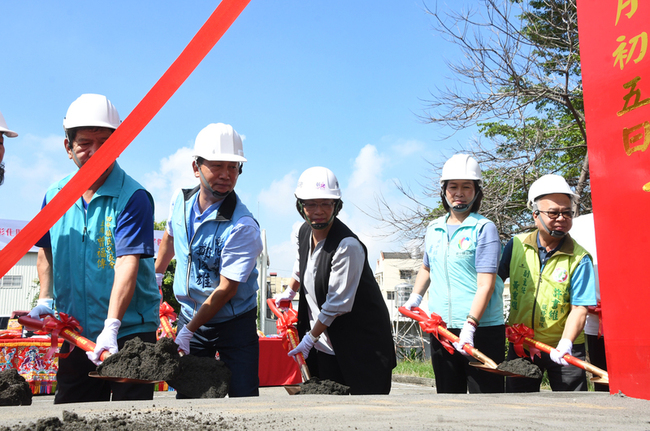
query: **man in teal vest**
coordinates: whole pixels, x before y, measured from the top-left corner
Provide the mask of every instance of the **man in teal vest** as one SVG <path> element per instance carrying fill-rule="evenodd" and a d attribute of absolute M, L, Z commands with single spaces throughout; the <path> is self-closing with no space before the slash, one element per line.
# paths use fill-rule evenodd
<path fill-rule="evenodd" d="M 258 396 L 259 342 L 256 323 L 257 313 L 257 279 L 256 260 L 263 248 L 258 224 L 234 191 L 235 186 L 245 161 L 241 137 L 230 125 L 215 122 L 205 127 L 196 137 L 192 167 L 199 184 L 195 188 L 178 190 L 172 199 L 171 210 L 156 262 L 156 278 L 160 282 L 169 263 L 175 255 L 177 262 L 173 286 L 175 297 L 181 305 L 176 341 L 182 351 L 197 356 L 214 358 L 216 352 L 232 373 L 229 397 Z M 177 393 L 177 398 L 187 398 L 185 394 Z"/>
<path fill-rule="evenodd" d="M 548 354 L 542 352 L 540 357 L 534 357 L 533 362 L 547 372 L 552 390 L 575 391 L 587 391 L 586 371 L 568 364 L 562 357 L 567 353 L 584 360 L 586 356 L 583 328 L 585 324 L 588 306 L 596 305 L 594 268 L 589 253 L 568 235 L 572 225 L 574 199 L 578 197 L 560 175 L 544 175 L 532 184 L 529 191 L 528 200 L 537 229 L 531 233 L 515 236 L 505 247 L 498 275 L 503 279 L 510 278 L 510 290 L 511 298 L 508 325 L 522 324 L 534 330 L 534 338 L 543 343 L 557 347 Z M 534 392 L 540 390 L 541 379 L 519 378 L 506 378 L 506 392 Z M 508 360 L 518 358 L 512 342 L 509 346 Z"/>
<path fill-rule="evenodd" d="M 153 384 L 145 385 L 118 383 L 87 377 L 101 362 L 100 357 L 103 352 L 116 353 L 128 339 L 137 337 L 147 342 L 155 342 L 159 319 L 160 294 L 155 282 L 153 258 L 153 198 L 146 190 L 130 177 L 114 162 L 63 216 L 37 244 L 40 248 L 37 263 L 40 285 L 40 293 L 37 305 L 29 314 L 33 317 L 53 313 L 53 308 L 78 320 L 83 329 L 81 335 L 97 343 L 94 351 L 86 353 L 65 343 L 61 350 L 69 356 L 59 358 L 55 403 L 106 401 L 111 400 L 140 400 L 153 398 Z M 63 121 L 66 136 L 64 143 L 68 156 L 80 168 L 92 157 L 120 124 L 119 113 L 105 96 L 85 93 L 71 104 Z M 44 206 L 73 178 L 72 174 L 48 188 L 45 198 Z"/>

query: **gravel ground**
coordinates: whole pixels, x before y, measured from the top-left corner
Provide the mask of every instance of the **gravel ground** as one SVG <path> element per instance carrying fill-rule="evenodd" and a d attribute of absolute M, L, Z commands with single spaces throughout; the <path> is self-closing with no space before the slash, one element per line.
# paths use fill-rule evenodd
<path fill-rule="evenodd" d="M 543 392 L 534 394 L 462 395 L 436 394 L 435 389 L 428 385 L 394 382 L 391 394 L 386 396 L 344 396 L 322 395 L 291 396 L 281 387 L 261 388 L 259 397 L 252 398 L 176 400 L 173 392 L 157 393 L 153 401 L 53 405 L 53 396 L 35 396 L 31 406 L 0 407 L 0 429 L 21 430 L 33 429 L 52 430 L 146 430 L 179 429 L 183 431 L 196 430 L 372 430 L 380 429 L 393 430 L 546 430 L 553 429 L 590 430 L 611 429 L 650 430 L 650 401 L 603 393 L 561 393 Z"/>

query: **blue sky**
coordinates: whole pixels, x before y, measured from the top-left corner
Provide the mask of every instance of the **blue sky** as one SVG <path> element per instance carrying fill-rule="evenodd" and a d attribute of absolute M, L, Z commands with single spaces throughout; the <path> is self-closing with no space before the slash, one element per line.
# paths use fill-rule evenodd
<path fill-rule="evenodd" d="M 190 154 L 196 134 L 210 122 L 230 123 L 244 138 L 244 151 L 248 161 L 235 189 L 266 231 L 271 271 L 288 277 L 295 254 L 290 234 L 301 221 L 295 210 L 293 192 L 299 174 L 308 167 L 320 165 L 333 169 L 341 185 L 345 205 L 341 217 L 367 244 L 372 269 L 381 251 L 400 251 L 403 244 L 383 237 L 377 222 L 363 213 L 376 211 L 375 199 L 381 195 L 395 207 L 407 203 L 394 186 L 396 180 L 417 191 L 431 173 L 428 161 L 439 161 L 469 140 L 470 132 L 443 139 L 449 132 L 419 119 L 434 88 L 449 83 L 445 60 L 455 59 L 460 53 L 433 30 L 433 23 L 420 1 L 284 0 L 280 2 L 253 0 L 229 30 L 165 106 L 118 159 L 119 164 L 155 196 L 157 222 L 167 218 L 169 199 L 177 187 L 194 187 Z M 46 187 L 75 169 L 63 148 L 62 120 L 70 103 L 83 93 L 105 93 L 124 119 L 170 65 L 217 6 L 218 2 L 139 1 L 81 2 L 28 1 L 3 3 L 0 38 L 3 42 L 0 108 L 10 128 L 20 133 L 18 138 L 5 140 L 6 183 L 0 187 L 0 219 L 29 220 L 38 212 Z"/>

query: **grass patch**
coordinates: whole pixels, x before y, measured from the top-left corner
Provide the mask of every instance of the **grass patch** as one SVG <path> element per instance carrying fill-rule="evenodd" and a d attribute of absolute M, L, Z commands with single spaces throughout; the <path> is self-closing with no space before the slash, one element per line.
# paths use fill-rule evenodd
<path fill-rule="evenodd" d="M 433 372 L 432 365 L 430 361 L 415 361 L 405 360 L 403 361 L 398 361 L 396 368 L 393 369 L 393 374 L 405 375 L 418 377 L 431 378 L 435 377 Z"/>

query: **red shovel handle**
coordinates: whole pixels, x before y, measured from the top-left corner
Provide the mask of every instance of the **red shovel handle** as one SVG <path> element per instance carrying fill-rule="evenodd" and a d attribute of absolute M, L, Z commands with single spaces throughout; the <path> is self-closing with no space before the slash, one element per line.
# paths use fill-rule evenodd
<path fill-rule="evenodd" d="M 481 351 L 466 343 L 463 348 L 467 353 L 490 368 L 497 369 L 497 364 L 492 359 L 485 355 Z M 414 307 L 410 310 L 404 307 L 399 307 L 398 311 L 404 315 L 424 324 L 432 319 L 423 310 L 418 307 Z M 459 337 L 454 334 L 441 325 L 437 325 L 437 333 L 451 342 L 454 343 L 459 341 Z M 433 332 L 433 329 L 427 329 L 425 325 L 421 325 L 426 332 Z"/>
<path fill-rule="evenodd" d="M 69 342 L 87 352 L 94 351 L 96 344 L 86 338 L 81 336 L 77 333 L 67 328 L 63 328 L 59 335 Z M 20 324 L 29 329 L 41 331 L 50 331 L 44 324 L 42 320 L 33 318 L 29 316 L 22 316 L 18 318 Z M 111 354 L 107 351 L 103 351 L 99 359 L 103 362 Z"/>
<path fill-rule="evenodd" d="M 587 362 L 580 360 L 580 359 L 566 353 L 563 358 L 565 360 L 570 364 L 579 368 L 581 368 L 608 381 L 608 375 L 607 371 L 601 369 Z M 549 354 L 554 349 L 550 346 L 528 337 L 524 337 L 523 342 Z"/>
<path fill-rule="evenodd" d="M 291 301 L 288 301 L 288 308 L 294 313 L 283 312 L 276 306 L 275 299 L 271 298 L 267 298 L 267 304 L 270 310 L 277 316 L 279 320 L 285 323 L 286 338 L 291 351 L 299 345 L 299 339 L 298 332 L 293 323 L 297 322 L 297 317 L 292 308 Z M 302 353 L 298 353 L 295 357 L 298 364 L 299 364 L 304 381 L 310 380 L 311 376 L 304 357 Z"/>

